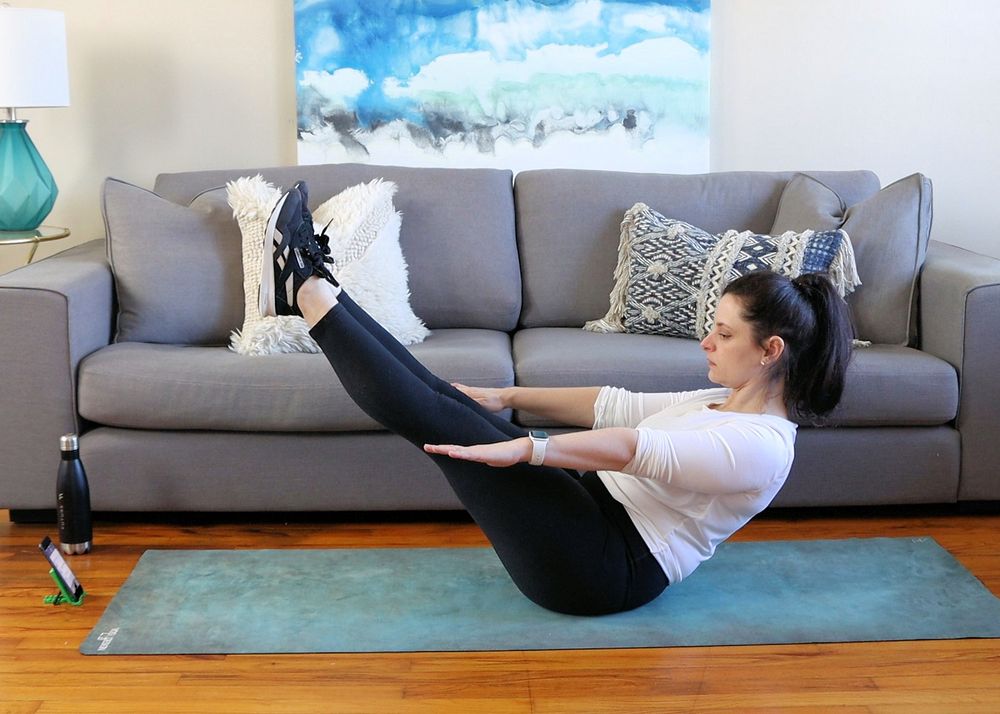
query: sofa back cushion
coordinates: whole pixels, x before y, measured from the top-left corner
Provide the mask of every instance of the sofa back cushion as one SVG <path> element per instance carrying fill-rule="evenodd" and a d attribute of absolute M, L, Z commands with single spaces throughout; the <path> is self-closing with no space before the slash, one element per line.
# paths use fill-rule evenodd
<path fill-rule="evenodd" d="M 241 236 L 228 205 L 224 186 L 208 187 L 179 205 L 145 189 L 114 179 L 107 179 L 103 187 L 102 206 L 106 226 L 108 255 L 115 281 L 118 309 L 115 341 L 190 344 L 227 344 L 231 330 L 241 325 L 244 311 L 242 292 Z"/>
<path fill-rule="evenodd" d="M 431 328 L 473 327 L 509 331 L 516 326 L 521 304 L 521 283 L 514 232 L 512 173 L 506 170 L 395 167 L 361 164 L 338 164 L 191 172 L 158 175 L 154 191 L 182 205 L 203 190 L 241 177 L 260 174 L 268 181 L 287 190 L 299 179 L 307 181 L 311 208 L 315 208 L 335 194 L 351 186 L 380 178 L 396 183 L 395 207 L 403 215 L 399 241 L 408 266 L 412 310 Z M 232 246 L 239 255 L 239 240 Z"/>
<path fill-rule="evenodd" d="M 775 235 L 804 225 L 818 230 L 842 228 L 851 238 L 862 285 L 848 299 L 860 339 L 886 344 L 903 345 L 916 344 L 917 281 L 924 262 L 932 223 L 932 184 L 927 177 L 917 174 L 898 180 L 865 200 L 848 207 L 833 189 L 811 176 L 802 174 L 790 181 L 783 194 L 772 230 Z"/>
<path fill-rule="evenodd" d="M 515 182 L 518 240 L 524 288 L 521 321 L 523 327 L 578 326 L 606 314 L 617 259 L 621 223 L 626 211 L 641 201 L 665 216 L 690 223 L 714 234 L 731 229 L 769 233 L 782 191 L 795 172 L 728 172 L 700 175 L 647 174 L 585 170 L 534 170 L 518 173 Z M 879 192 L 879 178 L 867 171 L 810 173 L 834 189 L 850 205 Z"/>

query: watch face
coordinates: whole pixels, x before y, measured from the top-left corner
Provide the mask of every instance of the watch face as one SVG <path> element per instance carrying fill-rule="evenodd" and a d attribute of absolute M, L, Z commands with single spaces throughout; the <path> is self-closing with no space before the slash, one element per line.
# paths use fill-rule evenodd
<path fill-rule="evenodd" d="M 536 439 L 547 439 L 548 435 L 545 431 L 539 430 L 529 430 L 529 437 Z"/>

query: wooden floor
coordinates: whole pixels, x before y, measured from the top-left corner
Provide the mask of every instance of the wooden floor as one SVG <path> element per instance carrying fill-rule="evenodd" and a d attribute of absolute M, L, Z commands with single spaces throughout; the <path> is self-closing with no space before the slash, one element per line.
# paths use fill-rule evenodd
<path fill-rule="evenodd" d="M 9 523 L 8 513 L 0 510 L 0 712 L 376 712 L 872 712 L 899 713 L 1000 712 L 1000 640 L 977 640 L 579 651 L 344 655 L 83 657 L 77 649 L 147 548 L 340 548 L 466 546 L 486 545 L 478 528 L 462 519 L 363 521 L 338 519 L 291 520 L 180 519 L 150 522 L 104 521 L 95 524 L 95 551 L 70 561 L 89 594 L 83 607 L 45 606 L 41 598 L 54 589 L 36 545 L 44 534 L 56 535 L 52 527 Z M 1000 515 L 959 515 L 949 508 L 883 512 L 855 511 L 844 513 L 774 511 L 749 524 L 734 540 L 759 540 L 931 535 L 1000 596 Z"/>

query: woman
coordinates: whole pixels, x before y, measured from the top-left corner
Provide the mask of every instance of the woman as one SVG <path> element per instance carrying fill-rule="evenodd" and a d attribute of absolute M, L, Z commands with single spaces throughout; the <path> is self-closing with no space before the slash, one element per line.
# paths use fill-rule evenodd
<path fill-rule="evenodd" d="M 276 209 L 273 252 L 278 311 L 303 315 L 314 337 L 352 398 L 372 417 L 425 451 L 437 464 L 469 513 L 484 531 L 515 584 L 532 601 L 551 610 L 584 616 L 626 611 L 649 602 L 712 555 L 718 545 L 768 505 L 783 484 L 792 464 L 796 427 L 789 414 L 814 418 L 832 411 L 841 395 L 853 334 L 848 309 L 825 276 L 807 275 L 792 280 L 764 270 L 731 282 L 720 301 L 713 330 L 701 343 L 707 359 L 709 379 L 722 388 L 679 393 L 641 394 L 611 387 L 487 389 L 448 384 L 432 374 L 346 295 L 328 271 L 324 237 L 315 236 L 299 183 Z M 589 430 L 550 437 L 518 427 L 494 414 L 505 408 L 524 410 Z"/>

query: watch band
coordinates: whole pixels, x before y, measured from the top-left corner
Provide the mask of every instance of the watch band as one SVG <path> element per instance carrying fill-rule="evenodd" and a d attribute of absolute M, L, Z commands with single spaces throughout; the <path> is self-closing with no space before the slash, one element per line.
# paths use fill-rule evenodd
<path fill-rule="evenodd" d="M 544 431 L 538 430 L 532 430 L 528 432 L 528 437 L 532 444 L 532 453 L 529 462 L 530 465 L 539 466 L 543 464 L 549 439 L 549 435 Z"/>

